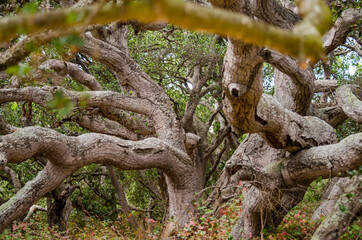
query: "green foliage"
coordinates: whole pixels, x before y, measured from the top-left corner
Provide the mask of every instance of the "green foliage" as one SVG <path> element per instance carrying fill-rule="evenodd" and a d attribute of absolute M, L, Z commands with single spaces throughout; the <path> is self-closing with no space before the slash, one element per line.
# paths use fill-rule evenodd
<path fill-rule="evenodd" d="M 129 46 L 131 55 L 144 71 L 163 87 L 175 104 L 182 116 L 184 114 L 186 103 L 189 100 L 191 84 L 186 78 L 193 76 L 192 68 L 196 65 L 200 65 L 204 67 L 200 71 L 206 71 L 210 61 L 215 61 L 216 65 L 211 69 L 210 80 L 209 78 L 206 85 L 211 85 L 221 80 L 222 61 L 227 47 L 222 43 L 217 43 L 213 36 L 204 34 L 197 34 L 173 27 L 169 25 L 165 30 L 156 32 L 137 32 L 129 35 L 128 46 Z M 203 105 L 199 105 L 195 114 L 204 122 L 210 115 L 210 110 Z M 211 105 L 218 101 L 208 94 L 202 98 Z"/>
<path fill-rule="evenodd" d="M 22 76 L 28 74 L 30 72 L 31 68 L 28 64 L 23 64 L 19 63 L 18 65 L 14 65 L 9 67 L 6 69 L 6 73 L 10 75 Z"/>
<path fill-rule="evenodd" d="M 92 75 L 97 79 L 105 90 L 111 90 L 117 92 L 121 92 L 119 83 L 115 77 L 111 72 L 109 69 L 99 62 L 93 60 L 89 66 L 89 70 Z"/>
<path fill-rule="evenodd" d="M 190 222 L 186 224 L 184 228 L 178 232 L 177 237 L 180 239 L 231 239 L 230 233 L 240 214 L 242 206 L 242 199 L 238 198 L 225 204 L 219 209 L 219 213 L 220 217 L 217 217 L 214 215 L 212 210 L 208 209 L 200 203 L 196 206 L 197 211 L 193 218 Z"/>
<path fill-rule="evenodd" d="M 357 219 L 349 226 L 345 234 L 341 236 L 340 240 L 360 239 L 361 238 L 362 228 L 362 223 L 361 219 Z"/>
<path fill-rule="evenodd" d="M 337 127 L 336 132 L 337 137 L 338 141 L 340 141 L 349 135 L 357 133 L 362 132 L 362 125 L 361 123 L 357 123 L 349 119 L 347 119 L 343 124 Z"/>
<path fill-rule="evenodd" d="M 47 106 L 52 109 L 57 108 L 58 110 L 59 116 L 63 117 L 69 114 L 75 106 L 75 103 L 69 99 L 65 97 L 61 91 L 56 91 L 54 94 L 54 98 L 47 103 Z"/>
<path fill-rule="evenodd" d="M 68 46 L 70 48 L 78 48 L 83 46 L 84 45 L 84 41 L 79 35 L 75 34 L 70 34 L 70 35 L 60 38 L 58 38 L 52 41 L 52 44 L 57 52 L 62 53 L 60 52 L 66 51 L 66 48 L 64 47 Z"/>
<path fill-rule="evenodd" d="M 40 4 L 42 2 L 40 1 L 34 1 L 24 4 L 20 10 L 20 13 L 27 14 L 33 14 L 37 12 Z"/>
<path fill-rule="evenodd" d="M 313 212 L 307 205 L 300 210 L 294 210 L 288 213 L 288 214 L 283 220 L 281 224 L 276 231 L 271 229 L 264 231 L 264 239 L 278 240 L 281 239 L 288 239 L 292 240 L 297 239 L 311 239 L 314 232 L 320 224 L 320 221 L 315 221 L 311 220 L 311 216 Z M 260 239 L 259 237 L 254 239 Z"/>
<path fill-rule="evenodd" d="M 264 92 L 268 94 L 273 95 L 274 93 L 274 67 L 271 65 L 267 63 L 264 63 L 263 68 L 263 84 Z"/>
<path fill-rule="evenodd" d="M 318 178 L 318 179 L 312 182 L 308 188 L 308 192 L 307 190 L 302 201 L 302 203 L 309 204 L 314 204 L 321 200 L 322 195 L 325 187 L 328 180 L 326 179 Z"/>

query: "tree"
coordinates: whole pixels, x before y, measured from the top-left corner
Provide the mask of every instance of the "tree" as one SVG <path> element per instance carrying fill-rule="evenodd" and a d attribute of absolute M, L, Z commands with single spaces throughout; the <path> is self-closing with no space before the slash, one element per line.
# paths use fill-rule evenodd
<path fill-rule="evenodd" d="M 222 150 L 237 144 L 237 138 L 249 133 L 228 161 L 209 201 L 215 208 L 234 194 L 240 180 L 244 182 L 244 206 L 242 215 L 233 233 L 236 239 L 249 239 L 260 233 L 263 228 L 278 226 L 286 213 L 301 200 L 309 184 L 315 179 L 347 176 L 348 172 L 361 166 L 361 132 L 347 137 L 338 143 L 334 129 L 348 117 L 360 123 L 362 113 L 359 86 L 349 84 L 340 86 L 333 80 L 316 80 L 313 68 L 318 61 L 342 44 L 362 15 L 361 9 L 353 6 L 344 10 L 332 25 L 329 7 L 322 1 L 304 0 L 297 6 L 300 16 L 288 8 L 290 1 L 210 1 L 213 8 L 202 2 L 198 6 L 180 1 L 161 0 L 156 1 L 126 1 L 120 4 L 107 3 L 56 10 L 40 13 L 10 16 L 0 19 L 0 42 L 12 40 L 2 54 L 0 68 L 8 73 L 31 73 L 26 77 L 13 77 L 12 85 L 0 89 L 0 103 L 27 101 L 48 109 L 60 108 L 67 121 L 74 121 L 90 132 L 75 137 L 45 127 L 33 126 L 21 128 L 12 126 L 1 117 L 0 158 L 1 165 L 5 170 L 8 163 L 17 164 L 30 158 L 41 157 L 46 159 L 46 166 L 8 201 L 0 206 L 0 231 L 25 213 L 39 199 L 54 189 L 81 167 L 94 163 L 107 165 L 112 174 L 112 166 L 125 170 L 159 169 L 163 180 L 162 188 L 166 205 L 165 218 L 167 222 L 165 237 L 189 221 L 194 202 L 200 195 L 225 150 L 216 156 L 214 152 L 222 143 Z M 165 29 L 166 24 L 159 22 L 164 21 L 192 30 L 202 30 L 223 36 L 227 39 L 227 50 L 222 64 L 216 42 L 194 62 L 186 60 L 184 64 L 175 61 L 173 52 L 163 55 L 161 60 L 170 60 L 164 73 L 147 72 L 132 58 L 127 45 L 128 25 L 132 25 L 137 31 Z M 63 54 L 63 60 L 40 59 L 29 69 L 26 65 L 10 66 L 22 60 L 30 64 L 32 59 L 26 59 L 36 48 L 62 36 L 69 36 L 60 41 L 79 46 Z M 120 91 L 106 91 L 84 62 L 90 58 L 105 65 L 114 79 L 119 83 Z M 275 67 L 273 96 L 263 93 L 262 65 L 265 61 Z M 314 109 L 313 96 L 315 92 L 335 91 L 336 105 Z M 206 107 L 210 113 L 206 122 L 197 117 L 196 110 L 203 98 L 214 99 L 214 104 Z M 81 92 L 58 86 L 65 76 L 90 89 Z M 181 110 L 176 97 L 172 96 L 168 84 L 189 96 L 185 105 Z M 221 130 L 209 140 L 210 127 L 218 120 Z M 46 82 L 51 78 L 54 86 L 40 86 L 39 82 Z M 208 159 L 214 160 L 211 172 L 207 173 Z M 73 35 L 67 35 L 74 32 L 82 33 L 82 40 Z M 69 113 L 74 106 L 79 112 L 74 116 Z M 167 40 L 168 35 L 167 29 L 162 32 Z M 29 78 L 38 79 L 31 85 Z M 186 57 L 192 52 L 187 52 L 182 57 Z M 330 5 L 334 1 L 325 1 Z"/>

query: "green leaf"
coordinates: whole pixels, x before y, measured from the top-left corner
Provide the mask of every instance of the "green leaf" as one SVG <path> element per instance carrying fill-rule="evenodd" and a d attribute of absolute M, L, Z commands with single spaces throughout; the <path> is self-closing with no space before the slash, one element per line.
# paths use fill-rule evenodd
<path fill-rule="evenodd" d="M 345 206 L 341 204 L 338 205 L 339 210 L 343 213 L 347 213 L 348 212 L 348 208 Z"/>
<path fill-rule="evenodd" d="M 23 6 L 20 11 L 25 14 L 33 14 L 37 12 L 38 10 L 38 2 L 31 2 L 33 3 L 28 3 Z"/>
<path fill-rule="evenodd" d="M 77 14 L 75 12 L 71 12 L 71 13 L 67 15 L 66 20 L 66 22 L 72 24 L 70 23 L 75 23 L 77 20 Z"/>
<path fill-rule="evenodd" d="M 346 196 L 349 200 L 350 199 L 355 195 L 352 193 L 347 193 Z"/>
<path fill-rule="evenodd" d="M 17 64 L 19 65 L 14 65 L 7 68 L 6 71 L 7 74 L 12 75 L 22 76 L 25 75 L 30 72 L 31 68 L 28 64 Z"/>
<path fill-rule="evenodd" d="M 67 37 L 66 42 L 67 44 L 75 46 L 80 47 L 84 46 L 84 42 L 82 38 L 79 35 L 75 34 L 71 34 L 71 35 Z"/>
<path fill-rule="evenodd" d="M 63 117 L 69 114 L 73 109 L 75 107 L 75 103 L 69 99 L 65 97 L 61 91 L 56 91 L 54 95 L 53 99 L 48 102 L 47 105 L 50 108 L 54 108 L 58 109 L 58 114 L 61 116 L 59 117 Z"/>

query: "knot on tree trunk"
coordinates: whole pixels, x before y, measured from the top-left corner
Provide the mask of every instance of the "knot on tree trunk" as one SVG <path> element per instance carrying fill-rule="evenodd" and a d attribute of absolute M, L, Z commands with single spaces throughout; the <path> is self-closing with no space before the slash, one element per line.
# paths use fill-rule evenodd
<path fill-rule="evenodd" d="M 4 170 L 6 166 L 7 160 L 7 159 L 4 153 L 0 153 L 0 170 Z M 0 142 L 0 146 L 2 145 Z"/>
<path fill-rule="evenodd" d="M 198 136 L 192 133 L 187 133 L 186 136 L 185 143 L 185 147 L 188 155 L 191 156 L 194 150 L 197 146 L 200 141 L 201 141 L 201 137 Z"/>
<path fill-rule="evenodd" d="M 242 84 L 238 83 L 230 83 L 228 86 L 229 93 L 233 96 L 236 97 L 236 98 L 241 96 L 247 92 L 247 87 Z"/>

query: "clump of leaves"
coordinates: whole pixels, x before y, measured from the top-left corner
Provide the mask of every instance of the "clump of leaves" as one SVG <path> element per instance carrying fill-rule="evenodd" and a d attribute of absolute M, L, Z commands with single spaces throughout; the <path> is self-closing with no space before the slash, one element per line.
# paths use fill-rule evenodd
<path fill-rule="evenodd" d="M 212 210 L 208 209 L 200 204 L 196 205 L 197 211 L 194 215 L 191 221 L 185 225 L 185 227 L 178 232 L 177 237 L 180 239 L 232 239 L 230 234 L 234 225 L 240 216 L 242 205 L 242 200 L 243 199 L 239 198 L 227 203 L 220 208 L 218 214 L 214 214 Z"/>

